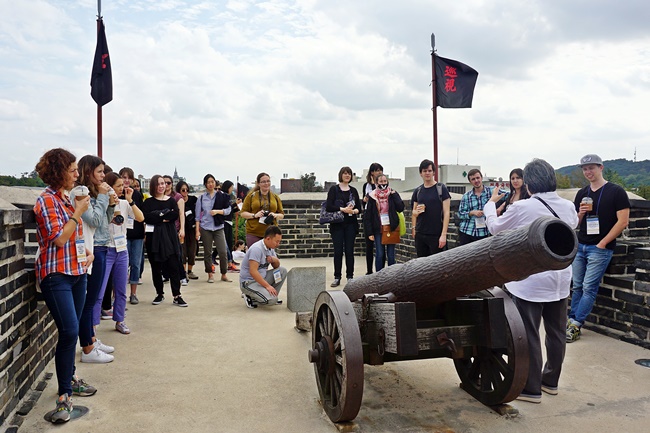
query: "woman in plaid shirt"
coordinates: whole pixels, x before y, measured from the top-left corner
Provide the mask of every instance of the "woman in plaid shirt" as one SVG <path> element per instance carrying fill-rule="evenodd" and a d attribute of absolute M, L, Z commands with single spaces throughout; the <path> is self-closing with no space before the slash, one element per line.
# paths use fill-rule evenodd
<path fill-rule="evenodd" d="M 58 329 L 59 336 L 55 354 L 55 361 L 58 384 L 58 398 L 56 408 L 51 417 L 51 422 L 58 423 L 69 421 L 72 409 L 71 394 L 86 396 L 94 394 L 97 390 L 74 375 L 76 342 L 78 337 L 79 322 L 86 295 L 86 272 L 93 259 L 91 248 L 83 243 L 83 228 L 80 217 L 90 204 L 90 196 L 77 196 L 76 201 L 76 209 L 72 206 L 67 192 L 72 188 L 79 175 L 75 156 L 66 150 L 58 148 L 46 152 L 41 158 L 35 168 L 40 177 L 48 186 L 38 199 L 34 208 L 37 225 L 37 239 L 40 249 L 36 261 L 36 275 L 45 301 Z"/>

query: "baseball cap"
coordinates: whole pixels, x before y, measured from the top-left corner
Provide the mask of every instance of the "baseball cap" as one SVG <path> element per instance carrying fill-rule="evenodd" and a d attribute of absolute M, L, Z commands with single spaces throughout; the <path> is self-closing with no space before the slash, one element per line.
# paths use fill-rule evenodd
<path fill-rule="evenodd" d="M 588 165 L 590 164 L 603 165 L 603 161 L 602 160 L 598 155 L 594 154 L 590 154 L 583 156 L 580 160 L 580 166 Z"/>

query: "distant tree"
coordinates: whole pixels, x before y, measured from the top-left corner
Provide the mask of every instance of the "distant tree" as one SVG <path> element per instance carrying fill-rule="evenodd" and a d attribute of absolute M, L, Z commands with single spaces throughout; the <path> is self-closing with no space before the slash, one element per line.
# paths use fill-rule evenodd
<path fill-rule="evenodd" d="M 11 186 L 20 186 L 41 187 L 45 187 L 45 185 L 41 179 L 37 176 L 36 178 L 31 177 L 29 173 L 25 172 L 21 174 L 21 178 L 17 178 L 14 176 L 0 175 L 0 185 Z"/>
<path fill-rule="evenodd" d="M 319 185 L 316 185 L 316 177 L 313 171 L 310 173 L 306 173 L 301 176 L 301 190 L 304 192 L 318 192 L 323 191 L 323 187 Z"/>
<path fill-rule="evenodd" d="M 556 176 L 557 186 L 558 189 L 566 189 L 571 188 L 571 183 L 570 179 L 568 175 L 564 175 L 558 172 L 556 172 Z"/>
<path fill-rule="evenodd" d="M 611 169 L 607 168 L 605 168 L 603 172 L 603 177 L 608 181 L 619 185 L 624 188 L 626 188 L 626 184 L 623 178 L 615 171 Z"/>
<path fill-rule="evenodd" d="M 571 187 L 576 188 L 581 188 L 589 184 L 589 182 L 584 176 L 580 167 L 578 167 L 573 170 L 569 176 Z"/>
<path fill-rule="evenodd" d="M 635 193 L 640 196 L 647 200 L 650 200 L 650 185 L 643 185 L 639 187 L 638 187 Z"/>

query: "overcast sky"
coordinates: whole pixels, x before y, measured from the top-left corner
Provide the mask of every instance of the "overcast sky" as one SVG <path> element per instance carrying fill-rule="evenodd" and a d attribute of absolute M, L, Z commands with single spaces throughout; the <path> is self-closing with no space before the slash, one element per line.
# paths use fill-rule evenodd
<path fill-rule="evenodd" d="M 291 178 L 314 171 L 318 181 L 335 180 L 340 166 L 348 165 L 359 174 L 376 160 L 394 177 L 403 178 L 403 168 L 432 157 L 431 75 L 430 34 L 435 32 L 437 53 L 470 65 L 479 72 L 472 109 L 438 109 L 439 163 L 480 165 L 486 175 L 505 178 L 513 167 L 521 167 L 533 157 L 545 158 L 556 168 L 577 163 L 582 154 L 597 153 L 604 159 L 622 158 L 648 160 L 650 133 L 647 104 L 650 99 L 650 1 L 644 0 L 467 0 L 447 3 L 428 0 L 270 0 L 265 2 L 249 0 L 103 0 L 102 8 L 113 71 L 114 100 L 103 107 L 104 160 L 116 170 L 125 165 L 146 176 L 173 173 L 174 167 L 192 183 L 199 183 L 207 172 L 218 178 L 251 182 L 259 171 L 269 172 L 276 186 L 285 172 Z M 18 175 L 32 170 L 42 152 L 54 147 L 65 147 L 79 157 L 96 153 L 96 105 L 91 98 L 89 82 L 96 40 L 97 0 L 0 0 L 0 174 Z"/>

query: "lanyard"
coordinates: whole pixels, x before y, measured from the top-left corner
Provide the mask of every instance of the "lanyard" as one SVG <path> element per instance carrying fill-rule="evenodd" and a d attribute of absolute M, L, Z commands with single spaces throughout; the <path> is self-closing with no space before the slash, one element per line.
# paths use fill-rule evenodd
<path fill-rule="evenodd" d="M 599 195 L 596 212 L 596 215 L 598 215 L 598 212 L 600 203 L 602 196 L 602 194 L 607 183 L 605 183 L 602 187 Z M 588 195 L 590 198 L 590 194 L 591 190 L 589 187 L 588 191 Z"/>

